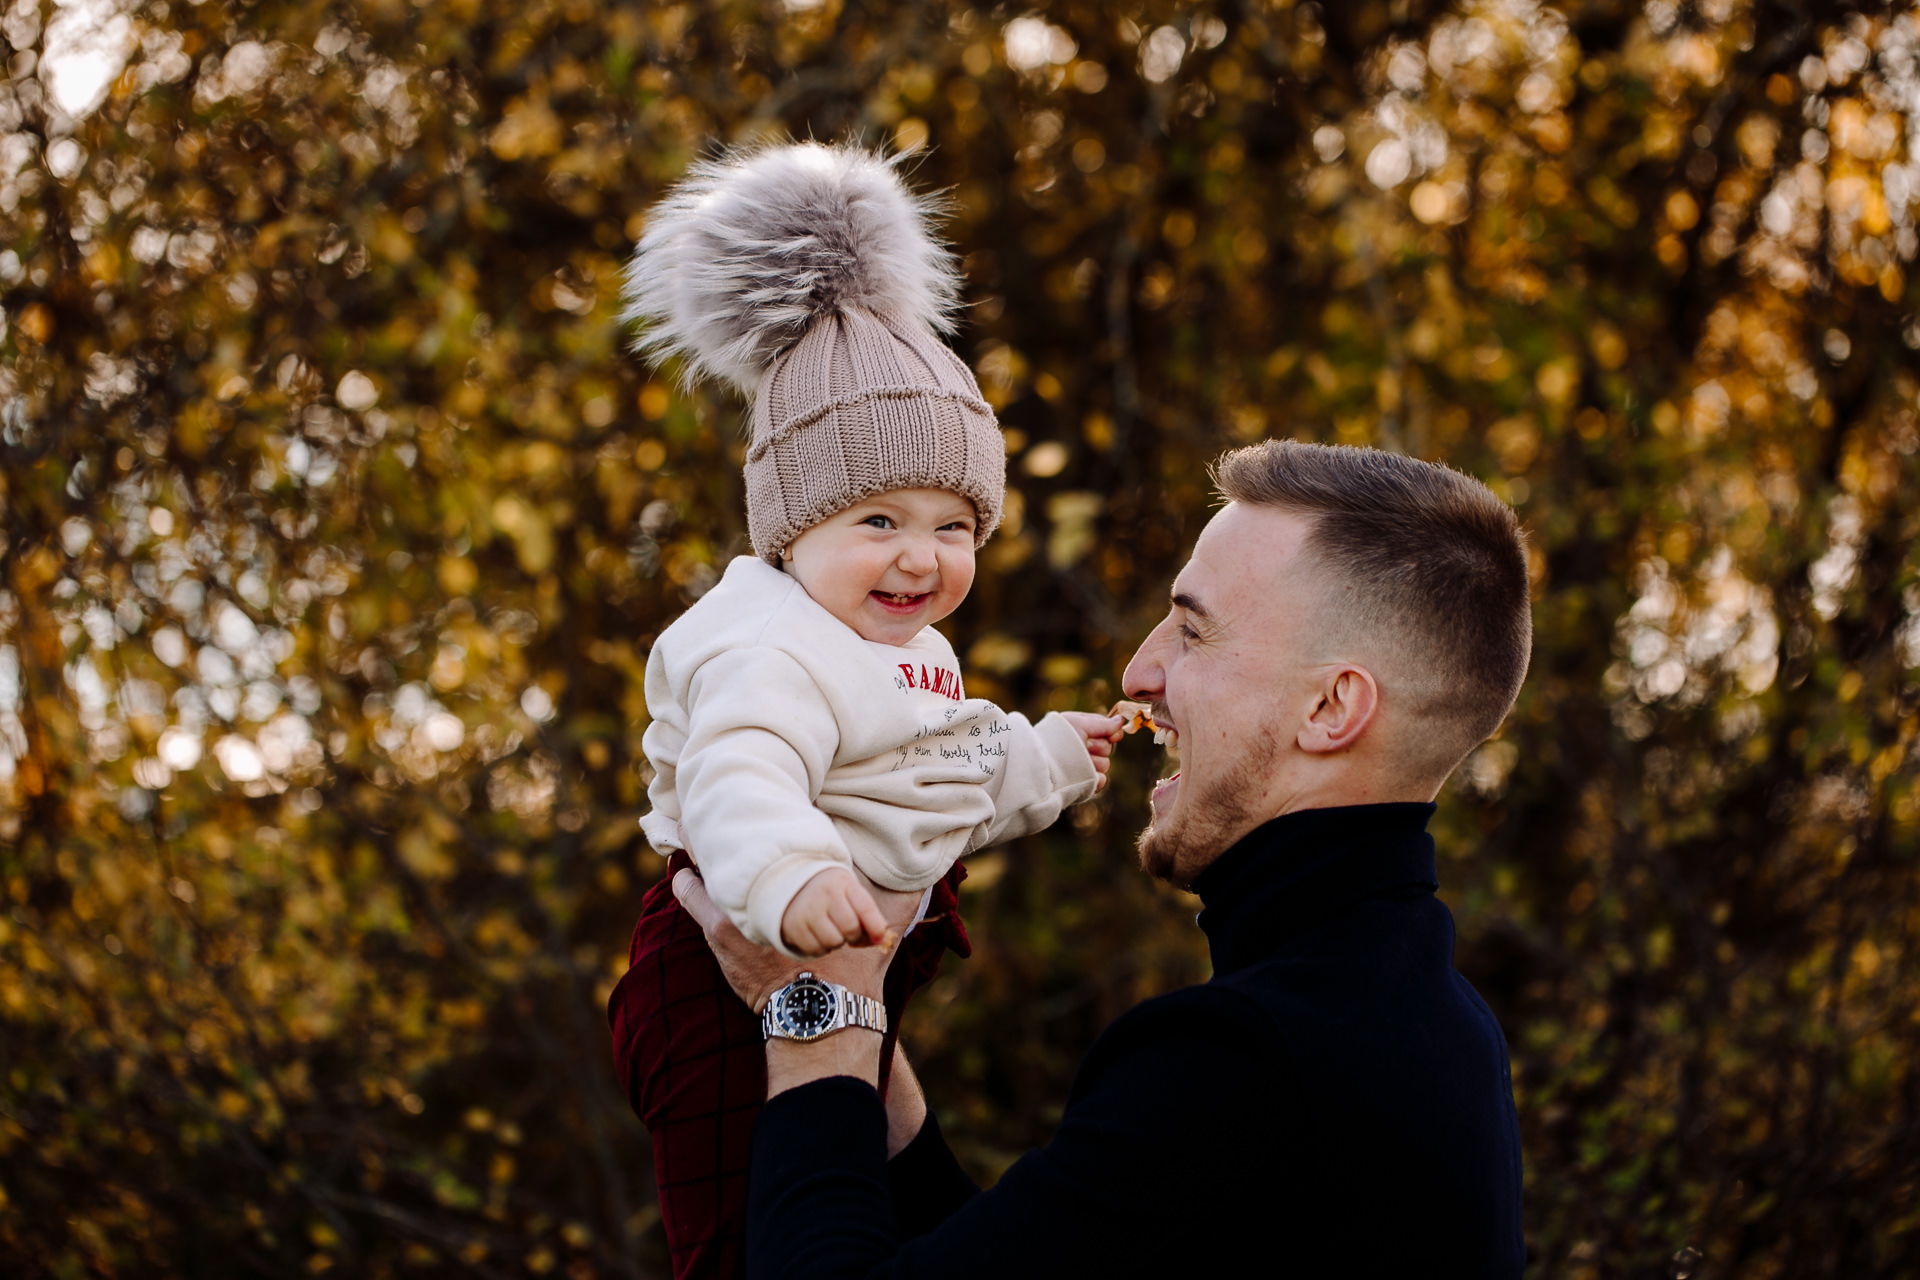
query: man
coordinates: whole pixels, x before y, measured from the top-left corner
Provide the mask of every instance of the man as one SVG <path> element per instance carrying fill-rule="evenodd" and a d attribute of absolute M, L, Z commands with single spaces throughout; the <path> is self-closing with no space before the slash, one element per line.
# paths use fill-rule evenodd
<path fill-rule="evenodd" d="M 1140 852 L 1146 870 L 1198 893 L 1215 972 L 1210 982 L 1145 1002 L 1110 1025 L 1085 1059 L 1055 1138 L 980 1192 L 954 1162 L 903 1058 L 895 1057 L 887 1101 L 877 1093 L 879 1033 L 857 1025 L 801 1040 L 861 1003 L 794 976 L 796 965 L 743 943 L 688 871 L 673 886 L 708 935 L 736 991 L 756 1010 L 773 1001 L 766 1105 L 755 1130 L 747 1249 L 749 1274 L 770 1276 L 1275 1275 L 1362 1277 L 1519 1277 L 1523 1267 L 1519 1144 L 1504 1041 L 1490 1011 L 1452 967 L 1453 920 L 1436 897 L 1434 848 L 1423 828 L 1444 778 L 1504 720 L 1525 673 L 1531 639 L 1524 543 L 1511 511 L 1480 484 L 1442 467 L 1376 451 L 1270 442 L 1225 455 L 1215 473 L 1228 504 L 1207 526 L 1172 587 L 1170 612 L 1130 661 L 1124 687 L 1176 735 L 1182 769 L 1156 786 Z M 878 997 L 887 956 L 849 948 L 809 964 L 819 980 Z"/>

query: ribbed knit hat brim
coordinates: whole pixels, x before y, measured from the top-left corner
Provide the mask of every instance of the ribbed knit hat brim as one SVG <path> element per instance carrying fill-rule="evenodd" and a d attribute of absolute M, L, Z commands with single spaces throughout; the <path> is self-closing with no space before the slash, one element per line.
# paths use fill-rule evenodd
<path fill-rule="evenodd" d="M 819 320 L 768 368 L 756 393 L 745 473 L 749 531 L 756 554 L 771 562 L 801 533 L 868 496 L 897 489 L 928 488 L 949 491 L 969 499 L 977 513 L 976 545 L 983 543 L 1000 522 L 1004 502 L 1005 446 L 990 406 L 982 400 L 970 370 L 933 334 L 912 321 L 849 307 Z"/>

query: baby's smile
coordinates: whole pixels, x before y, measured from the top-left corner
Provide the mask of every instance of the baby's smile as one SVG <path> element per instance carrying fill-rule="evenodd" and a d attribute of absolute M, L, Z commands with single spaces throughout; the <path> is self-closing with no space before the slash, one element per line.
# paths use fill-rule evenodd
<path fill-rule="evenodd" d="M 890 612 L 909 613 L 921 607 L 928 600 L 930 593 L 925 592 L 919 593 L 891 592 L 876 590 L 870 592 L 869 596 Z"/>

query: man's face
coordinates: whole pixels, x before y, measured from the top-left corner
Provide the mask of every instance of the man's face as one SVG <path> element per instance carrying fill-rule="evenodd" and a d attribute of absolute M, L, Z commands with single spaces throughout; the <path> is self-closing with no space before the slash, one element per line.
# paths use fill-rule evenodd
<path fill-rule="evenodd" d="M 1136 651 L 1122 679 L 1127 695 L 1151 703 L 1157 724 L 1175 730 L 1180 769 L 1153 789 L 1151 824 L 1139 840 L 1142 864 L 1151 874 L 1185 886 L 1230 845 L 1261 823 L 1286 810 L 1301 716 L 1312 704 L 1312 640 L 1317 632 L 1319 570 L 1302 559 L 1310 519 L 1292 513 L 1236 503 L 1228 505 L 1208 524 L 1172 588 L 1170 612 Z"/>

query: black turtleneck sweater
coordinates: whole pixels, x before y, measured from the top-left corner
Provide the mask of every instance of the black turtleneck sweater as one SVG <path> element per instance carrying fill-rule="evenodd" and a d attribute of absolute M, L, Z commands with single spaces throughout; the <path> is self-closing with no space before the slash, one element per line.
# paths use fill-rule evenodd
<path fill-rule="evenodd" d="M 1081 1067 L 1053 1142 L 1023 1158 L 984 1193 L 962 1174 L 933 1121 L 888 1167 L 883 1105 L 872 1087 L 849 1077 L 821 1080 L 772 1098 L 755 1128 L 748 1234 L 748 1274 L 757 1277 L 1156 1276 L 1253 1274 L 1312 1277 L 1519 1277 L 1523 1268 L 1520 1149 L 1505 1043 L 1488 1008 L 1453 967 L 1454 925 L 1436 890 L 1429 804 L 1396 804 L 1298 812 L 1265 823 L 1221 856 L 1195 882 L 1215 972 L 1210 982 L 1141 1003 L 1105 1030 Z"/>

